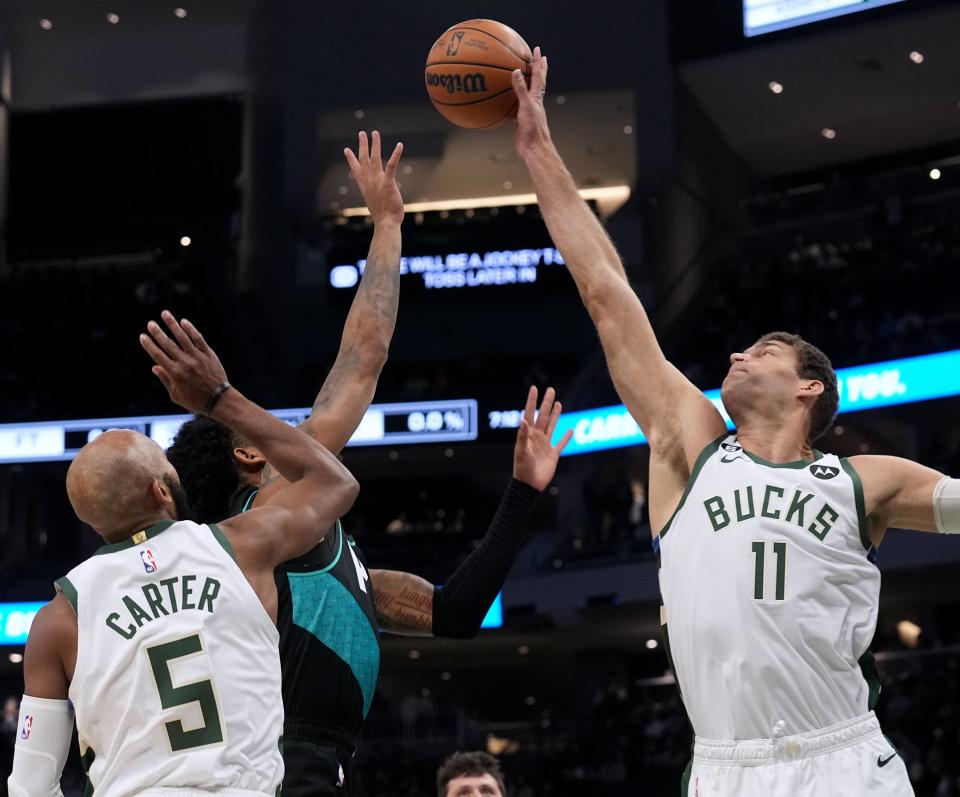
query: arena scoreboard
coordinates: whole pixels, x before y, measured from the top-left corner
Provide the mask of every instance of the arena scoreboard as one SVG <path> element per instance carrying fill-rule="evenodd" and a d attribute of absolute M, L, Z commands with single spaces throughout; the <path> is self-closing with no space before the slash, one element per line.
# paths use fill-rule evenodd
<path fill-rule="evenodd" d="M 743 0 L 743 18 L 744 34 L 749 37 L 803 25 L 822 20 L 901 2 L 904 0 Z"/>
<path fill-rule="evenodd" d="M 58 461 L 70 461 L 83 446 L 107 430 L 129 429 L 150 437 L 164 448 L 168 447 L 182 424 L 190 419 L 192 415 L 160 415 L 152 416 L 0 424 L 0 464 Z M 347 446 L 396 445 L 472 441 L 477 438 L 477 402 L 473 399 L 380 404 L 371 405 Z M 274 410 L 273 414 L 294 427 L 310 416 L 311 408 Z"/>

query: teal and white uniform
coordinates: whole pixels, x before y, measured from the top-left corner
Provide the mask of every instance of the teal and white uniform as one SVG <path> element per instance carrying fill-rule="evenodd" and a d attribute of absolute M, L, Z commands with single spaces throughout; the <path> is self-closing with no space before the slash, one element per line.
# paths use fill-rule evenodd
<path fill-rule="evenodd" d="M 78 636 L 76 669 L 68 693 L 74 705 L 83 763 L 97 797 L 215 793 L 243 797 L 274 797 L 284 774 L 279 745 L 283 722 L 278 630 L 235 561 L 228 541 L 217 527 L 165 520 L 119 543 L 104 546 L 57 582 L 57 587 L 70 601 L 77 612 Z"/>
<path fill-rule="evenodd" d="M 869 647 L 876 627 L 881 575 L 871 558 L 860 478 L 847 460 L 817 453 L 817 459 L 776 465 L 744 451 L 733 434 L 714 440 L 700 455 L 676 512 L 660 535 L 660 581 L 669 653 L 684 703 L 697 737 L 689 794 L 701 797 L 725 795 L 912 795 L 902 760 L 877 765 L 894 751 L 884 738 L 871 711 L 880 688 Z M 838 784 L 832 782 L 830 758 L 849 748 L 872 766 L 875 782 L 858 773 Z"/>

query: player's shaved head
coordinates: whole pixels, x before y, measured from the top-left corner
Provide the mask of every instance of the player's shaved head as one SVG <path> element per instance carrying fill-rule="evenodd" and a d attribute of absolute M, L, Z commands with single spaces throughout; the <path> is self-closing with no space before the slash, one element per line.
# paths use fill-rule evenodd
<path fill-rule="evenodd" d="M 107 539 L 124 534 L 136 526 L 167 517 L 178 518 L 186 516 L 185 506 L 181 506 L 177 474 L 158 444 L 143 435 L 127 430 L 107 431 L 82 448 L 71 464 L 67 474 L 67 490 L 70 502 L 78 517 Z"/>

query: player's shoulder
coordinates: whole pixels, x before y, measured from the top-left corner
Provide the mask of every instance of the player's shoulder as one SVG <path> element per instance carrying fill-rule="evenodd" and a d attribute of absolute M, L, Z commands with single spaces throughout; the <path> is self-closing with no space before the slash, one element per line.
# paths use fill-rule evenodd
<path fill-rule="evenodd" d="M 30 639 L 34 647 L 50 645 L 56 645 L 65 638 L 76 637 L 77 619 L 74 601 L 62 590 L 58 589 L 54 598 L 39 609 L 32 622 L 30 630 Z"/>

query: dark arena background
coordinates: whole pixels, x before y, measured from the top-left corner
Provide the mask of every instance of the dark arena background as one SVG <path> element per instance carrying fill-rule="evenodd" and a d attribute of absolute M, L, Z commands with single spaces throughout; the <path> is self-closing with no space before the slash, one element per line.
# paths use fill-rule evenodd
<path fill-rule="evenodd" d="M 154 377 L 136 336 L 166 306 L 200 326 L 238 387 L 269 409 L 309 408 L 333 361 L 372 230 L 341 154 L 361 129 L 382 131 L 386 149 L 403 140 L 404 260 L 398 326 L 363 438 L 342 456 L 361 484 L 360 498 L 344 522 L 373 567 L 412 571 L 441 584 L 482 536 L 510 474 L 513 442 L 527 386 L 555 385 L 575 433 L 486 628 L 471 642 L 384 636 L 380 681 L 354 763 L 355 795 L 431 795 L 438 763 L 455 750 L 486 750 L 500 757 L 510 795 L 677 795 L 693 737 L 660 639 L 658 571 L 645 507 L 649 452 L 613 389 L 593 325 L 540 217 L 529 177 L 513 146 L 513 124 L 485 133 L 454 128 L 432 108 L 423 86 L 423 58 L 441 30 L 472 16 L 501 20 L 550 56 L 547 112 L 559 151 L 617 246 L 668 357 L 705 392 L 719 387 L 733 353 L 773 328 L 798 332 L 827 352 L 841 375 L 841 415 L 819 445 L 826 452 L 898 454 L 960 476 L 960 3 L 918 0 L 850 3 L 667 0 L 564 2 L 349 3 L 272 0 L 0 0 L 0 700 L 0 789 L 5 789 L 17 730 L 24 644 L 32 613 L 53 595 L 52 582 L 95 551 L 100 541 L 73 516 L 63 487 L 68 458 L 99 431 L 117 426 L 161 434 L 165 415 L 181 414 Z M 922 797 L 960 796 L 960 543 L 956 538 L 892 531 L 877 553 L 884 584 L 874 649 L 884 684 L 876 712 Z M 84 781 L 75 744 L 63 778 L 64 795 L 80 797 Z"/>

